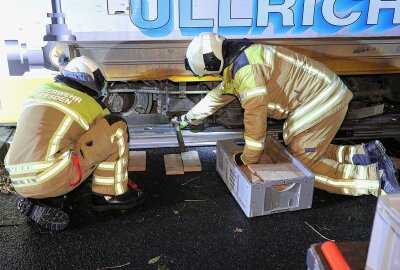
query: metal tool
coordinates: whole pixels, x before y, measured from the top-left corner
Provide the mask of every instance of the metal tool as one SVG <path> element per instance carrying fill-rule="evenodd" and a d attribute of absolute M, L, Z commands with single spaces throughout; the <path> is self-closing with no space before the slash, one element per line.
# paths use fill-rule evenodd
<path fill-rule="evenodd" d="M 179 152 L 181 153 L 185 152 L 185 145 L 182 134 L 180 129 L 179 124 L 178 122 L 173 122 L 172 125 L 175 129 L 177 139 L 179 147 Z"/>

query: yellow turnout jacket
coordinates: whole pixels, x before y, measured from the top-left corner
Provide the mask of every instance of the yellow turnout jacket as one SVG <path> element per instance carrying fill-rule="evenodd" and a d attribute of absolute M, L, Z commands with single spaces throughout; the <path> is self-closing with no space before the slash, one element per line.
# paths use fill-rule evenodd
<path fill-rule="evenodd" d="M 244 120 L 245 130 L 244 134 L 245 148 L 241 158 L 245 164 L 257 163 L 263 151 L 267 127 L 267 117 L 278 119 L 286 119 L 283 129 L 283 136 L 286 144 L 290 143 L 293 137 L 301 132 L 306 130 L 348 105 L 352 98 L 352 94 L 336 74 L 318 62 L 285 48 L 265 45 L 256 44 L 251 46 L 238 56 L 236 60 L 223 71 L 223 82 L 215 89 L 208 93 L 206 97 L 187 113 L 187 118 L 194 124 L 199 124 L 202 120 L 237 98 L 239 99 L 244 110 Z"/>
<path fill-rule="evenodd" d="M 29 97 L 25 102 L 23 111 L 18 122 L 17 128 L 10 148 L 5 160 L 6 167 L 10 174 L 14 186 L 17 192 L 21 194 L 25 194 L 25 190 L 29 189 L 31 193 L 35 193 L 35 188 L 46 188 L 44 184 L 50 180 L 55 179 L 59 172 L 71 165 L 72 152 L 75 144 L 78 140 L 95 122 L 96 118 L 109 114 L 108 110 L 102 108 L 95 99 L 84 93 L 61 83 L 54 82 L 45 84 L 33 90 Z"/>

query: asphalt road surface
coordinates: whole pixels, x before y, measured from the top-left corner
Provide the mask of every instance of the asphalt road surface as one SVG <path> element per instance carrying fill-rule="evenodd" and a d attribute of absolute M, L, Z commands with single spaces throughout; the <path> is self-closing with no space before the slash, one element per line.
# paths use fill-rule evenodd
<path fill-rule="evenodd" d="M 214 147 L 191 148 L 198 151 L 204 168 L 202 173 L 190 173 L 180 176 L 166 176 L 164 171 L 163 154 L 178 153 L 176 148 L 147 150 L 147 173 L 133 173 L 129 176 L 139 183 L 148 196 L 146 202 L 137 209 L 124 212 L 119 211 L 99 214 L 91 211 L 89 184 L 84 185 L 71 196 L 69 206 L 72 220 L 69 228 L 62 232 L 49 232 L 15 212 L 15 195 L 0 195 L 0 269 L 179 269 L 306 269 L 306 253 L 311 244 L 325 241 L 322 237 L 309 227 L 308 223 L 324 236 L 337 241 L 369 241 L 377 199 L 373 196 L 351 197 L 335 195 L 315 190 L 312 209 L 271 215 L 249 219 L 245 215 L 215 170 L 215 158 Z M 149 264 L 150 259 L 161 256 L 157 262 Z"/>

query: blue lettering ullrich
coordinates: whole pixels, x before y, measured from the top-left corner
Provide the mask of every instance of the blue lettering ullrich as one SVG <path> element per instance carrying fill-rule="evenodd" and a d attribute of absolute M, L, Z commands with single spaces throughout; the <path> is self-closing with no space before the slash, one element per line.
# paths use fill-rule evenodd
<path fill-rule="evenodd" d="M 145 35 L 151 37 L 163 37 L 167 36 L 173 32 L 174 26 L 174 9 L 173 0 L 157 0 L 157 6 L 156 17 L 154 20 L 150 20 L 149 0 L 130 0 L 131 2 L 130 17 L 133 24 L 139 28 L 137 29 Z"/>
<path fill-rule="evenodd" d="M 262 36 L 270 35 L 273 28 L 273 34 L 282 37 L 287 35 L 300 36 L 307 30 L 311 34 L 331 35 L 347 28 L 349 34 L 358 33 L 369 30 L 374 33 L 381 33 L 394 28 L 400 29 L 400 0 L 315 0 L 214 0 L 216 5 L 212 7 L 206 6 L 208 2 L 200 0 L 130 0 L 130 15 L 132 23 L 146 36 L 155 37 L 165 37 L 172 33 L 175 27 L 174 20 L 179 20 L 179 29 L 183 36 L 194 36 L 202 32 L 215 31 L 227 36 L 241 36 L 249 34 Z M 252 6 L 251 18 L 245 18 L 240 15 L 232 15 L 232 6 L 238 7 L 239 4 Z M 150 20 L 149 1 L 157 1 L 156 17 Z M 218 7 L 218 17 L 211 17 L 207 11 Z M 195 8 L 198 8 L 200 12 L 196 12 Z M 179 10 L 177 15 L 175 10 Z"/>
<path fill-rule="evenodd" d="M 171 14 L 170 13 L 170 7 L 165 5 L 171 5 L 170 1 L 161 0 L 157 0 L 157 15 L 156 19 L 152 20 L 149 19 L 149 0 L 131 0 L 131 7 L 130 16 L 133 24 L 142 29 L 158 29 L 163 27 L 167 25 L 170 19 Z"/>
<path fill-rule="evenodd" d="M 250 18 L 232 18 L 232 0 L 220 0 L 219 7 L 219 27 L 251 27 L 252 23 L 252 19 Z"/>
<path fill-rule="evenodd" d="M 180 27 L 183 28 L 212 28 L 214 25 L 214 21 L 213 19 L 209 19 L 193 18 L 193 5 L 192 0 L 179 0 L 180 6 L 179 4 L 180 23 Z"/>

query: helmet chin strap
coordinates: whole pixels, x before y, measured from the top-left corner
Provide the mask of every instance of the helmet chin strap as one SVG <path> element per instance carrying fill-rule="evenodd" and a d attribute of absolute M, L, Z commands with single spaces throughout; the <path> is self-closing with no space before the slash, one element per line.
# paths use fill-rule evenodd
<path fill-rule="evenodd" d="M 53 79 L 57 82 L 63 83 L 70 87 L 85 93 L 93 97 L 97 97 L 98 96 L 96 92 L 96 91 L 93 90 L 69 78 L 62 75 L 58 75 Z"/>

